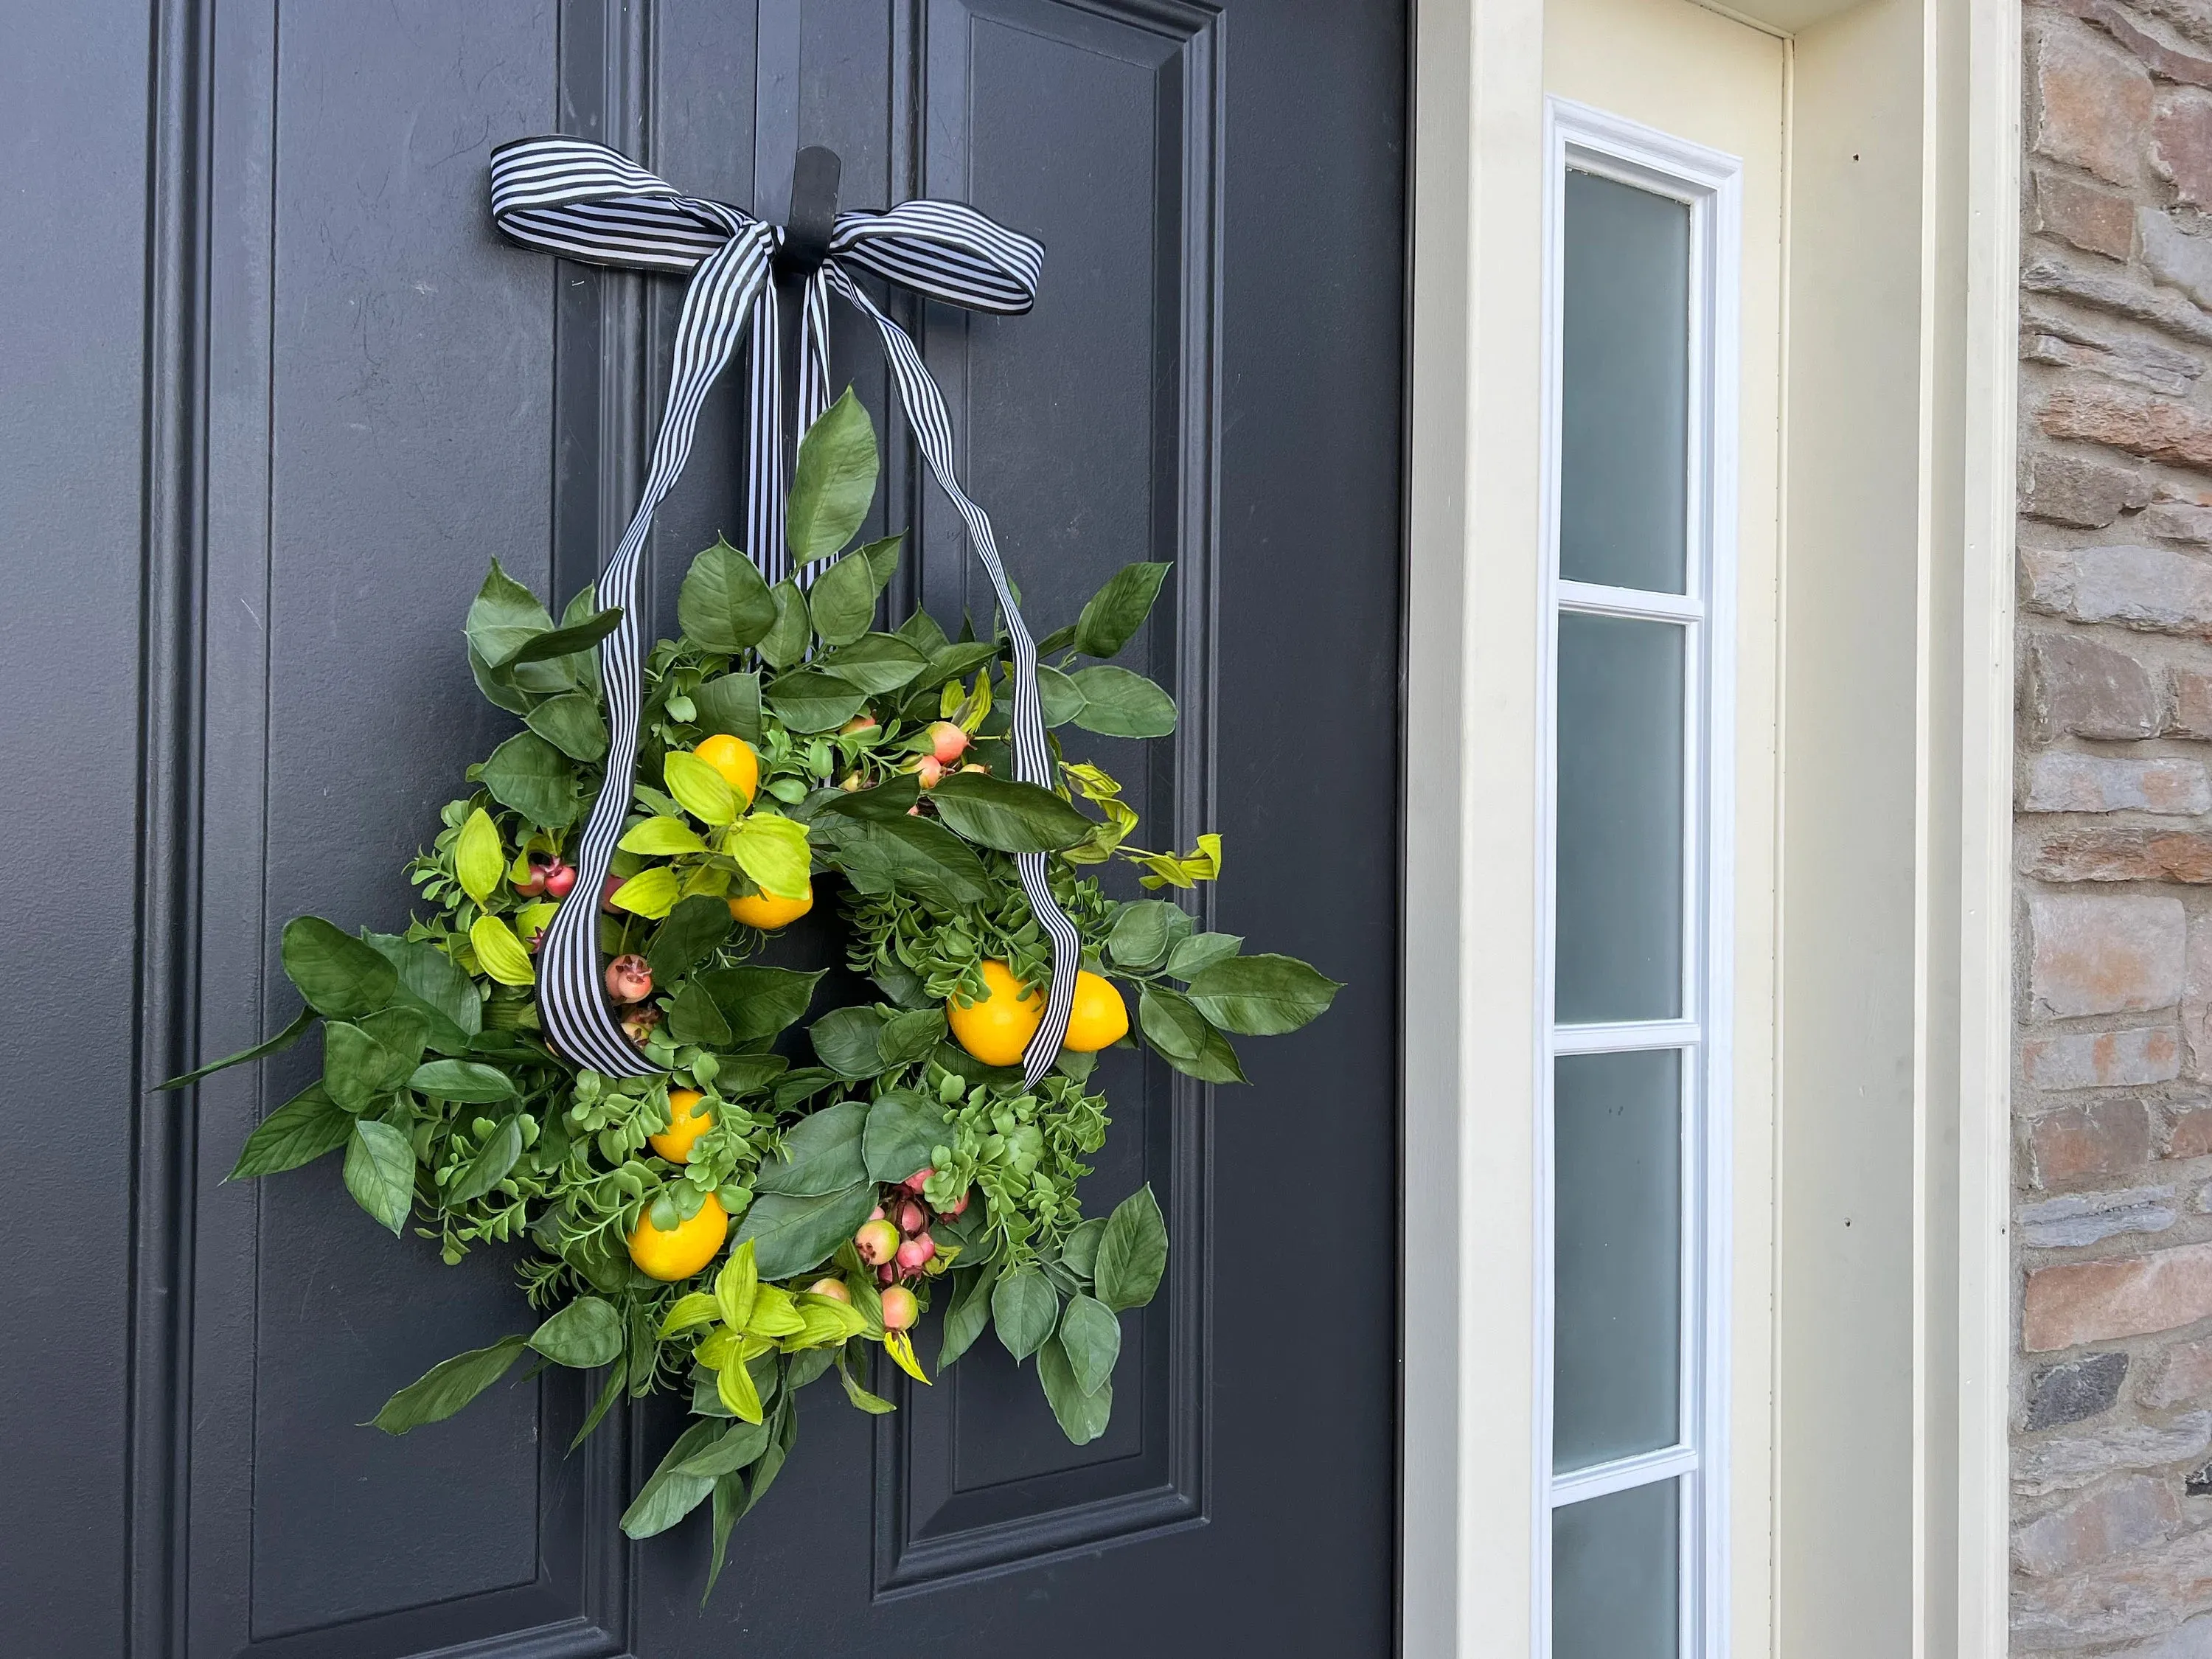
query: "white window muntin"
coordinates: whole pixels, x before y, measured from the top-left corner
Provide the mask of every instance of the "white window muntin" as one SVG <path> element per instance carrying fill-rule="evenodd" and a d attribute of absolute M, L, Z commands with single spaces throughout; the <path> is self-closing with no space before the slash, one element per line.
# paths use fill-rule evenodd
<path fill-rule="evenodd" d="M 1562 1507 L 1669 1480 L 1678 1482 L 1678 1652 L 1686 1659 L 1719 1659 L 1727 1650 L 1726 1463 L 1730 959 L 1733 799 L 1734 638 L 1741 164 L 1738 160 L 1565 100 L 1547 99 L 1545 402 L 1540 822 L 1537 1222 L 1535 1620 L 1540 1659 L 1551 1656 L 1553 1513 Z M 1675 1444 L 1553 1474 L 1554 1079 L 1559 1055 L 1659 1050 L 1680 1054 L 1679 1430 Z M 1641 619 L 1678 625 L 1684 634 L 1681 1000 L 1679 1018 L 1559 1025 L 1554 1015 L 1559 616 L 1565 612 Z M 1685 204 L 1690 214 L 1685 577 L 1680 594 L 1567 580 L 1560 574 L 1559 503 L 1565 182 L 1570 170 L 1588 173 Z"/>

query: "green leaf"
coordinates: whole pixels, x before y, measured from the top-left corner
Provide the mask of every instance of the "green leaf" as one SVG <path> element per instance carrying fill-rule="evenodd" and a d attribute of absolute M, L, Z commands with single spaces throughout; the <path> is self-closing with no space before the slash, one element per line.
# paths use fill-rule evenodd
<path fill-rule="evenodd" d="M 677 992 L 668 1012 L 668 1032 L 672 1040 L 679 1043 L 693 1043 L 714 1046 L 729 1043 L 732 1035 L 726 1019 L 704 987 L 696 982 L 687 982 Z M 656 982 L 661 975 L 655 970 Z"/>
<path fill-rule="evenodd" d="M 408 1079 L 409 1087 L 432 1097 L 458 1103 L 498 1103 L 514 1097 L 518 1091 L 508 1074 L 489 1065 L 453 1059 L 442 1059 L 417 1066 Z"/>
<path fill-rule="evenodd" d="M 1160 984 L 1146 985 L 1139 998 L 1139 1024 L 1146 1038 L 1177 1070 L 1202 1081 L 1218 1084 L 1248 1082 L 1232 1045 L 1184 996 Z"/>
<path fill-rule="evenodd" d="M 1078 1294 L 1071 1297 L 1062 1314 L 1057 1335 L 1080 1392 L 1086 1395 L 1093 1395 L 1109 1381 L 1120 1350 L 1121 1336 L 1118 1318 L 1102 1302 L 1088 1295 Z"/>
<path fill-rule="evenodd" d="M 1191 1001 L 1216 1027 L 1245 1035 L 1277 1035 L 1296 1030 L 1327 1010 L 1341 986 L 1302 961 L 1279 954 L 1230 957 L 1206 966 L 1191 979 L 1188 994 Z"/>
<path fill-rule="evenodd" d="M 905 536 L 903 531 L 864 544 L 855 550 L 854 556 L 866 559 L 872 571 L 876 588 L 879 593 L 888 586 L 896 570 Z"/>
<path fill-rule="evenodd" d="M 894 691 L 911 682 L 923 669 L 927 659 L 917 647 L 892 634 L 866 634 L 817 659 L 814 666 L 821 672 L 872 696 Z M 842 565 L 861 556 L 857 553 L 839 562 Z"/>
<path fill-rule="evenodd" d="M 343 1168 L 345 1184 L 360 1206 L 395 1236 L 400 1233 L 408 1216 L 414 1192 L 415 1158 L 410 1142 L 399 1130 L 374 1119 L 356 1119 Z"/>
<path fill-rule="evenodd" d="M 715 544 L 697 554 L 680 586 L 677 610 L 684 634 L 705 650 L 729 656 L 755 646 L 776 621 L 776 605 L 768 586 L 750 558 L 719 537 Z"/>
<path fill-rule="evenodd" d="M 498 916 L 483 915 L 470 926 L 469 940 L 483 973 L 499 983 L 512 986 L 529 985 L 535 981 L 535 972 L 528 951 L 506 921 Z"/>
<path fill-rule="evenodd" d="M 788 500 L 786 536 L 796 564 L 802 566 L 839 551 L 853 538 L 866 517 L 874 495 L 878 469 L 877 441 L 866 413 L 848 387 L 800 439 Z"/>
<path fill-rule="evenodd" d="M 655 985 L 670 986 L 708 957 L 720 945 L 731 929 L 732 921 L 726 899 L 707 895 L 695 895 L 679 901 L 653 934 L 646 952 Z"/>
<path fill-rule="evenodd" d="M 1111 1212 L 1099 1242 L 1094 1273 L 1095 1292 L 1099 1302 L 1114 1311 L 1145 1305 L 1152 1298 L 1164 1270 L 1168 1245 L 1166 1230 L 1156 1200 L 1148 1184 L 1127 1198 Z"/>
<path fill-rule="evenodd" d="M 848 1370 L 844 1351 L 840 1349 L 836 1368 L 848 1401 L 858 1409 L 870 1415 L 882 1415 L 894 1412 L 896 1407 L 890 1401 L 873 1394 L 860 1385 Z"/>
<path fill-rule="evenodd" d="M 572 1453 L 596 1430 L 622 1392 L 627 1378 L 627 1358 L 619 1360 L 611 1366 L 593 1404 L 567 1449 Z"/>
<path fill-rule="evenodd" d="M 1148 678 L 1113 665 L 1094 665 L 1070 677 L 1084 698 L 1084 708 L 1072 717 L 1083 730 L 1106 735 L 1140 738 L 1157 738 L 1172 733 L 1176 725 L 1176 707 L 1168 693 Z"/>
<path fill-rule="evenodd" d="M 1000 1341 L 1018 1362 L 1035 1353 L 1054 1330 L 1060 1311 L 1057 1294 L 1039 1269 L 1024 1266 L 1000 1279 L 992 1294 L 994 1324 Z"/>
<path fill-rule="evenodd" d="M 947 1310 L 943 1322 L 941 1345 L 936 1363 L 939 1371 L 956 1362 L 972 1345 L 989 1322 L 994 1290 L 999 1272 L 999 1263 L 991 1261 L 970 1274 L 961 1274 L 961 1292 Z"/>
<path fill-rule="evenodd" d="M 559 750 L 532 731 L 515 734 L 497 747 L 478 769 L 478 779 L 495 799 L 523 816 L 529 823 L 550 830 L 565 829 L 575 819 L 579 804 L 573 767 Z"/>
<path fill-rule="evenodd" d="M 548 661 L 592 648 L 619 626 L 623 612 L 617 607 L 587 615 L 582 621 L 532 635 L 503 660 L 493 659 L 495 669 L 510 669 L 533 662 Z"/>
<path fill-rule="evenodd" d="M 863 1102 L 846 1101 L 810 1114 L 785 1133 L 781 1155 L 761 1162 L 755 1182 L 757 1192 L 798 1196 L 816 1196 L 840 1193 L 868 1178 L 861 1144 L 871 1109 Z"/>
<path fill-rule="evenodd" d="M 1055 727 L 1078 719 L 1086 702 L 1082 690 L 1070 676 L 1048 665 L 1040 665 L 1037 671 L 1042 720 L 1047 727 Z"/>
<path fill-rule="evenodd" d="M 281 952 L 284 970 L 312 1008 L 327 1017 L 343 1018 L 366 1014 L 387 1005 L 398 985 L 398 974 L 391 963 L 372 947 L 316 916 L 299 916 L 288 922 L 283 930 Z"/>
<path fill-rule="evenodd" d="M 968 641 L 948 644 L 932 652 L 924 672 L 912 687 L 916 694 L 939 687 L 956 678 L 963 678 L 985 664 L 996 660 L 1000 651 L 995 643 Z M 937 711 L 932 708 L 929 717 L 934 717 Z"/>
<path fill-rule="evenodd" d="M 753 1242 L 762 1278 L 784 1279 L 818 1266 L 842 1243 L 848 1241 L 875 1206 L 875 1187 L 865 1182 L 839 1192 L 813 1197 L 766 1193 L 755 1200 L 737 1234 L 736 1243 Z"/>
<path fill-rule="evenodd" d="M 529 1339 L 529 1346 L 556 1364 L 571 1368 L 586 1369 L 611 1364 L 623 1352 L 624 1331 L 621 1315 L 606 1300 L 584 1295 L 544 1320 Z"/>
<path fill-rule="evenodd" d="M 943 630 L 926 611 L 918 610 L 902 622 L 895 631 L 927 653 L 933 655 L 948 643 Z"/>
<path fill-rule="evenodd" d="M 844 646 L 860 638 L 868 629 L 874 617 L 878 588 L 872 564 L 864 554 L 856 552 L 832 562 L 818 575 L 809 593 L 810 612 L 815 632 L 827 645 Z M 914 669 L 918 672 L 922 664 L 917 653 Z"/>
<path fill-rule="evenodd" d="M 744 1505 L 738 1511 L 740 1517 L 761 1500 L 783 1468 L 796 1436 L 796 1422 L 793 1404 L 787 1396 L 778 1406 L 775 1419 L 775 1436 L 767 1451 L 750 1468 Z"/>
<path fill-rule="evenodd" d="M 713 1480 L 735 1472 L 756 1462 L 771 1443 L 772 1430 L 768 1423 L 738 1422 L 727 1430 L 708 1447 L 688 1459 L 677 1471 L 679 1474 Z"/>
<path fill-rule="evenodd" d="M 811 669 L 799 669 L 781 674 L 767 684 L 763 694 L 769 708 L 794 732 L 810 733 L 832 730 L 858 713 L 866 702 L 866 694 L 845 681 Z"/>
<path fill-rule="evenodd" d="M 513 1114 L 499 1123 L 462 1176 L 444 1192 L 441 1204 L 448 1208 L 471 1202 L 489 1194 L 512 1171 L 524 1148 L 520 1115 Z"/>
<path fill-rule="evenodd" d="M 488 665 L 506 664 L 530 638 L 552 629 L 552 618 L 531 591 L 506 574 L 495 558 L 465 617 L 465 630 L 471 649 Z"/>
<path fill-rule="evenodd" d="M 878 1039 L 884 1018 L 872 1006 L 849 1006 L 832 1011 L 816 1022 L 809 1030 L 815 1051 L 822 1063 L 845 1078 L 858 1079 L 875 1075 L 883 1068 Z"/>
<path fill-rule="evenodd" d="M 491 816 L 480 807 L 469 813 L 454 843 L 454 867 L 464 891 L 481 908 L 487 906 L 506 873 L 507 862 L 501 839 Z"/>
<path fill-rule="evenodd" d="M 762 659 L 772 667 L 784 668 L 803 659 L 813 638 L 804 592 L 788 577 L 775 585 L 771 593 L 776 608 L 776 620 L 756 647 Z"/>
<path fill-rule="evenodd" d="M 1178 906 L 1167 900 L 1138 900 L 1121 905 L 1105 940 L 1107 951 L 1119 966 L 1146 970 L 1160 965 L 1173 945 L 1189 934 L 1192 925 L 1189 916 Z"/>
<path fill-rule="evenodd" d="M 429 1046 L 448 1054 L 465 1053 L 470 1039 L 482 1030 L 483 995 L 465 971 L 443 950 L 429 942 L 371 933 L 365 935 L 365 942 L 393 965 L 399 981 L 394 1003 L 419 1006 L 432 1016 L 428 1040 Z"/>
<path fill-rule="evenodd" d="M 659 920 L 670 913 L 680 893 L 680 881 L 672 867 L 656 864 L 624 880 L 606 902 L 617 908 L 650 920 Z"/>
<path fill-rule="evenodd" d="M 933 793 L 939 815 L 950 828 L 971 842 L 1011 853 L 1053 851 L 1073 846 L 1090 835 L 1096 824 L 1066 800 L 1040 787 L 979 773 L 956 773 L 943 778 Z"/>
<path fill-rule="evenodd" d="M 532 710 L 526 717 L 526 725 L 570 758 L 588 764 L 601 761 L 608 751 L 609 734 L 596 697 L 587 693 L 572 692 L 552 697 Z"/>
<path fill-rule="evenodd" d="M 1074 648 L 1085 655 L 1108 659 L 1116 654 L 1143 624 L 1152 606 L 1170 565 L 1164 562 L 1138 562 L 1123 567 L 1085 604 L 1075 629 Z"/>
<path fill-rule="evenodd" d="M 947 1024 L 944 1008 L 938 1006 L 900 1013 L 887 1018 L 877 1038 L 880 1065 L 886 1069 L 915 1063 L 930 1054 L 946 1034 Z"/>
<path fill-rule="evenodd" d="M 410 1068 L 404 1058 L 362 1026 L 353 1023 L 332 1021 L 325 1025 L 322 1080 L 325 1092 L 336 1104 L 356 1114 L 400 1087 Z"/>
<path fill-rule="evenodd" d="M 708 845 L 696 830 L 679 817 L 647 817 L 625 832 L 617 843 L 620 849 L 646 856 L 671 856 L 708 852 Z"/>
<path fill-rule="evenodd" d="M 795 899 L 806 896 L 810 890 L 811 851 L 806 825 L 763 811 L 750 814 L 737 824 L 725 841 L 725 850 L 763 891 L 772 896 Z"/>
<path fill-rule="evenodd" d="M 1243 937 L 1212 932 L 1196 933 L 1178 942 L 1169 953 L 1164 972 L 1174 977 L 1188 981 L 1212 964 L 1236 955 L 1243 943 Z"/>
<path fill-rule="evenodd" d="M 728 733 L 757 745 L 762 743 L 760 679 L 757 672 L 749 671 L 720 676 L 703 683 L 691 694 L 696 712 L 696 723 L 703 732 Z"/>
<path fill-rule="evenodd" d="M 532 705 L 533 696 L 515 684 L 511 677 L 503 672 L 495 672 L 473 647 L 469 647 L 466 655 L 472 677 L 480 692 L 496 707 L 520 715 L 526 715 Z"/>
<path fill-rule="evenodd" d="M 900 1182 L 932 1163 L 934 1147 L 946 1138 L 946 1111 L 908 1090 L 892 1090 L 879 1096 L 867 1109 L 863 1152 L 867 1177 L 880 1182 Z"/>
<path fill-rule="evenodd" d="M 865 892 L 906 891 L 948 908 L 988 903 L 996 891 L 974 849 L 941 825 L 919 817 L 902 817 L 888 821 L 834 821 L 825 813 L 816 826 L 834 843 L 840 868 L 856 888 Z"/>
<path fill-rule="evenodd" d="M 346 1144 L 351 1134 L 355 1119 L 331 1101 L 319 1083 L 311 1085 L 270 1114 L 249 1135 L 227 1180 L 254 1177 L 298 1168 Z"/>
<path fill-rule="evenodd" d="M 663 757 L 663 776 L 669 793 L 690 816 L 715 827 L 733 823 L 740 808 L 732 787 L 713 765 L 690 750 L 672 750 Z"/>
<path fill-rule="evenodd" d="M 677 1473 L 682 1465 L 704 1449 L 725 1431 L 718 1421 L 704 1420 L 694 1423 L 679 1436 L 620 1520 L 621 1531 L 634 1540 L 653 1536 L 676 1525 L 707 1498 L 715 1485 L 713 1480 Z"/>
<path fill-rule="evenodd" d="M 749 1245 L 741 1245 L 732 1251 L 717 1274 L 713 1291 L 721 1321 L 734 1331 L 744 1331 L 750 1324 L 760 1287 L 756 1250 Z"/>
<path fill-rule="evenodd" d="M 520 1334 L 507 1336 L 489 1346 L 452 1357 L 434 1366 L 420 1379 L 393 1394 L 373 1419 L 374 1426 L 397 1437 L 422 1425 L 447 1419 L 504 1375 L 527 1346 L 528 1339 Z"/>
<path fill-rule="evenodd" d="M 805 1015 L 821 973 L 805 973 L 753 963 L 704 973 L 698 979 L 712 997 L 731 1030 L 733 1042 L 743 1043 L 774 1036 Z"/>
<path fill-rule="evenodd" d="M 179 1089 L 225 1069 L 279 1052 L 304 1035 L 317 1017 L 313 1008 L 303 1007 L 283 1029 L 250 1048 L 203 1066 L 189 1073 L 170 1079 L 157 1086 L 156 1092 Z"/>
<path fill-rule="evenodd" d="M 1070 1358 L 1056 1335 L 1044 1343 L 1038 1352 L 1038 1376 L 1045 1395 L 1063 1431 L 1071 1443 L 1080 1446 L 1097 1438 L 1109 1425 L 1112 1407 L 1111 1382 L 1102 1382 L 1095 1392 L 1086 1393 L 1079 1386 Z"/>

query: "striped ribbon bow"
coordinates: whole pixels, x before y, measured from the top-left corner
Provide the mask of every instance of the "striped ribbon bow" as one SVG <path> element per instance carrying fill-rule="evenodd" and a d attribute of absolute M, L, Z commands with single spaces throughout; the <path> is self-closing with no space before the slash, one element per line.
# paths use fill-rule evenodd
<path fill-rule="evenodd" d="M 622 623 L 599 647 L 610 731 L 605 779 L 576 848 L 577 883 L 544 936 L 538 969 L 540 1013 L 548 1043 L 574 1062 L 617 1076 L 654 1073 L 623 1032 L 602 992 L 597 922 L 601 892 L 631 799 L 641 698 L 641 560 L 655 509 L 684 469 L 705 395 L 750 328 L 745 496 L 748 551 L 771 584 L 792 571 L 784 532 L 786 485 L 781 410 L 777 298 L 770 266 L 784 231 L 727 204 L 687 197 L 611 149 L 573 137 L 542 137 L 507 143 L 492 153 L 492 216 L 500 232 L 523 246 L 586 264 L 690 276 L 677 326 L 665 409 L 640 504 L 599 581 L 598 603 L 622 608 Z M 854 273 L 864 270 L 953 306 L 1016 315 L 1034 305 L 1043 249 L 964 204 L 923 199 L 837 215 L 823 264 L 806 279 L 799 342 L 798 414 L 802 431 L 829 406 L 828 301 L 834 291 L 876 324 L 911 429 L 933 474 L 960 514 L 992 583 L 1014 656 L 1012 745 L 1016 780 L 1050 788 L 1054 781 L 1039 702 L 1036 651 L 999 556 L 988 519 L 959 484 L 945 401 L 908 335 L 856 285 Z M 1026 1081 L 1038 1081 L 1057 1054 L 1069 1020 L 1080 955 L 1080 936 L 1050 893 L 1042 853 L 1015 855 L 1022 885 L 1053 944 L 1053 977 L 1044 1019 L 1024 1054 Z"/>

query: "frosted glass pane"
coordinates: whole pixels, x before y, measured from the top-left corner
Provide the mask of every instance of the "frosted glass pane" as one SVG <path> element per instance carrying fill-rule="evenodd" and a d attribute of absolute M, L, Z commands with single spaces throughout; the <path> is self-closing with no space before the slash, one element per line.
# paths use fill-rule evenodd
<path fill-rule="evenodd" d="M 1566 174 L 1564 237 L 1560 505 L 1562 571 L 1571 580 L 1680 593 L 1686 580 L 1689 336 L 1689 208 L 1679 201 L 1571 170 Z"/>
<path fill-rule="evenodd" d="M 1554 1510 L 1553 1519 L 1553 1659 L 1674 1659 L 1679 1651 L 1678 1482 L 1667 1480 Z"/>
<path fill-rule="evenodd" d="M 1555 1063 L 1553 1468 L 1570 1470 L 1674 1444 L 1679 1435 L 1680 1285 L 1680 1055 L 1674 1050 L 1561 1056 Z"/>
<path fill-rule="evenodd" d="M 1685 630 L 1674 623 L 1565 612 L 1559 621 L 1555 991 L 1557 1019 L 1565 1024 L 1676 1018 L 1681 1013 Z"/>

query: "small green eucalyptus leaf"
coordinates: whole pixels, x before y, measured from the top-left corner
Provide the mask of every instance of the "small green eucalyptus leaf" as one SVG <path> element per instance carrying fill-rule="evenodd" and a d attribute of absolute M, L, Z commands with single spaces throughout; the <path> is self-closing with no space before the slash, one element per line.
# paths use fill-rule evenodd
<path fill-rule="evenodd" d="M 709 652 L 728 656 L 755 646 L 775 623 L 778 613 L 769 587 L 750 559 L 718 537 L 717 543 L 696 556 L 678 591 L 678 617 L 684 635 Z"/>
<path fill-rule="evenodd" d="M 866 517 L 874 495 L 878 469 L 875 433 L 865 410 L 848 387 L 800 439 L 787 511 L 787 540 L 797 564 L 803 566 L 836 552 L 848 543 Z"/>
<path fill-rule="evenodd" d="M 601 761 L 608 750 L 609 733 L 596 698 L 586 692 L 573 692 L 554 696 L 532 710 L 526 719 L 527 726 L 571 759 L 588 764 Z"/>
<path fill-rule="evenodd" d="M 611 1364 L 623 1351 L 624 1334 L 622 1318 L 614 1307 L 598 1297 L 584 1295 L 546 1319 L 528 1339 L 529 1346 L 556 1363 L 568 1367 L 583 1369 Z"/>
<path fill-rule="evenodd" d="M 434 1366 L 420 1379 L 393 1394 L 373 1420 L 374 1425 L 390 1435 L 401 1435 L 417 1426 L 448 1419 L 506 1374 L 527 1346 L 528 1339 L 519 1334 L 507 1336 L 489 1346 L 452 1357 Z"/>
<path fill-rule="evenodd" d="M 415 1157 L 407 1137 L 389 1125 L 373 1119 L 356 1119 L 343 1164 L 343 1176 L 347 1188 L 363 1209 L 396 1237 L 401 1232 L 409 1213 L 414 1190 Z"/>
<path fill-rule="evenodd" d="M 366 1014 L 387 1005 L 398 987 L 398 976 L 392 963 L 368 945 L 345 933 L 322 918 L 301 915 L 285 924 L 282 936 L 282 961 L 286 973 L 310 1006 L 326 1017 L 343 1018 Z"/>
<path fill-rule="evenodd" d="M 1176 707 L 1169 694 L 1151 680 L 1117 665 L 1101 664 L 1085 668 L 1069 678 L 1083 698 L 1083 707 L 1070 717 L 1082 729 L 1100 734 L 1139 738 L 1158 738 L 1173 732 L 1176 723 Z"/>
<path fill-rule="evenodd" d="M 1086 655 L 1108 659 L 1117 653 L 1144 623 L 1152 608 L 1170 565 L 1166 563 L 1139 562 L 1123 567 L 1085 606 L 1075 629 L 1074 649 Z"/>

